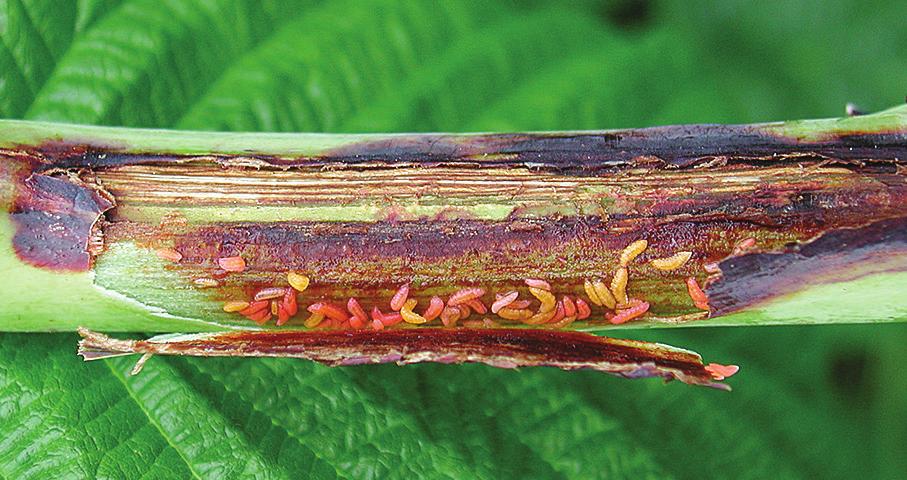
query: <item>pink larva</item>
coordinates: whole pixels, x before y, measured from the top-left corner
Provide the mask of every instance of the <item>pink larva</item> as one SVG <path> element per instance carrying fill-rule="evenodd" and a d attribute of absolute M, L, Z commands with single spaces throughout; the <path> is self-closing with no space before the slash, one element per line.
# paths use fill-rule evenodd
<path fill-rule="evenodd" d="M 575 300 L 577 312 L 577 319 L 581 320 L 591 317 L 591 308 L 585 301 L 580 298 L 578 298 Z"/>
<path fill-rule="evenodd" d="M 487 313 L 488 310 L 486 306 L 482 303 L 480 299 L 475 298 L 465 303 L 465 305 L 468 305 L 472 310 L 481 315 Z"/>
<path fill-rule="evenodd" d="M 437 296 L 433 296 L 428 307 L 425 311 L 422 316 L 428 321 L 434 320 L 436 318 L 440 315 L 444 308 L 444 302 L 441 298 Z"/>
<path fill-rule="evenodd" d="M 482 288 L 475 287 L 473 288 L 467 288 L 459 290 L 450 296 L 447 303 L 450 306 L 457 306 L 466 303 L 473 299 L 481 297 L 486 291 Z"/>
<path fill-rule="evenodd" d="M 555 315 L 545 323 L 555 324 L 561 321 L 565 316 L 565 308 L 562 301 L 558 301 L 556 305 Z"/>
<path fill-rule="evenodd" d="M 378 307 L 373 307 L 371 314 L 373 321 L 381 322 L 383 326 L 392 326 L 402 322 L 403 320 L 402 315 L 398 314 L 400 313 L 385 314 L 378 309 Z"/>
<path fill-rule="evenodd" d="M 734 254 L 741 254 L 755 247 L 756 243 L 756 239 L 751 236 L 736 243 L 733 250 Z"/>
<path fill-rule="evenodd" d="M 524 281 L 527 286 L 541 289 L 551 291 L 551 285 L 546 281 L 539 279 L 525 279 Z"/>
<path fill-rule="evenodd" d="M 704 367 L 710 374 L 714 379 L 719 381 L 732 376 L 739 371 L 739 366 L 735 365 L 723 365 L 714 363 L 710 363 Z"/>
<path fill-rule="evenodd" d="M 576 305 L 571 297 L 566 295 L 561 299 L 564 309 L 564 315 L 567 317 L 571 317 L 576 315 L 577 310 Z"/>
<path fill-rule="evenodd" d="M 527 309 L 531 305 L 532 301 L 527 299 L 521 300 L 515 300 L 505 308 L 516 310 Z"/>
<path fill-rule="evenodd" d="M 367 319 L 367 314 L 361 306 L 357 299 L 351 297 L 348 301 L 347 306 L 347 310 L 357 319 L 357 323 L 364 323 Z"/>
<path fill-rule="evenodd" d="M 694 305 L 698 308 L 704 310 L 710 310 L 710 307 L 708 303 L 708 295 L 703 291 L 694 277 L 689 277 L 686 282 L 689 295 L 693 301 Z"/>
<path fill-rule="evenodd" d="M 646 313 L 649 310 L 650 306 L 648 302 L 640 301 L 636 299 L 632 299 L 631 303 L 632 307 L 622 310 L 616 315 L 609 313 L 606 316 L 612 324 L 622 324 L 639 317 Z"/>
<path fill-rule="evenodd" d="M 401 286 L 393 296 L 390 301 L 390 305 L 391 309 L 395 311 L 399 311 L 403 306 L 408 298 L 410 289 L 410 284 L 406 284 Z"/>
<path fill-rule="evenodd" d="M 491 311 L 496 314 L 503 308 L 511 305 L 518 297 L 519 293 L 516 291 L 512 291 L 500 296 L 496 300 L 491 306 Z"/>

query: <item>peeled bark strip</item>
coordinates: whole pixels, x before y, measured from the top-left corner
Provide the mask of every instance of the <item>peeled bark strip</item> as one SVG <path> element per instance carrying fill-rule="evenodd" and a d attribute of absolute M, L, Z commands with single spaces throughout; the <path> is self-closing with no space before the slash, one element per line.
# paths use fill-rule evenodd
<path fill-rule="evenodd" d="M 392 363 L 400 365 L 429 362 L 449 364 L 481 363 L 500 368 L 547 366 L 568 370 L 589 369 L 627 378 L 661 377 L 667 380 L 677 379 L 685 383 L 730 390 L 729 386 L 718 382 L 695 353 L 660 344 L 595 336 L 576 332 L 535 330 L 477 329 L 421 329 L 387 330 L 379 332 L 304 332 L 296 331 L 195 334 L 157 337 L 146 340 L 120 340 L 85 329 L 80 329 L 79 353 L 88 361 L 122 354 L 212 356 L 281 357 L 301 358 L 335 366 Z"/>

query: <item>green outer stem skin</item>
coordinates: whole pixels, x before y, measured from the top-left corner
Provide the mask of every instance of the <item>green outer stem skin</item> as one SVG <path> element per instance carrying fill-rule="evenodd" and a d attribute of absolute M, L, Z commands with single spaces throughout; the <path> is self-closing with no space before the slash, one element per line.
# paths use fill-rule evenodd
<path fill-rule="evenodd" d="M 29 266 L 21 262 L 11 248 L 13 228 L 8 216 L 0 219 L 0 269 L 6 278 L 0 285 L 4 305 L 0 312 L 0 331 L 73 331 L 79 324 L 97 330 L 118 331 L 198 332 L 247 327 L 173 316 L 156 308 L 137 302 L 119 293 L 104 289 L 94 283 L 94 272 L 76 273 L 57 273 Z M 121 147 L 124 152 L 135 151 L 183 154 L 226 153 L 251 153 L 281 156 L 312 155 L 356 141 L 391 137 L 386 135 L 264 134 L 245 134 L 119 129 L 5 120 L 0 120 L 0 149 L 57 140 L 91 140 Z M 708 326 L 859 323 L 907 321 L 907 298 L 903 294 L 903 286 L 907 284 L 907 272 L 877 274 L 849 281 L 809 287 L 795 293 L 737 313 L 712 319 L 680 324 L 678 326 Z M 907 127 L 907 106 L 901 106 L 878 114 L 858 117 L 765 124 L 757 127 L 775 134 L 803 140 L 814 140 L 851 131 L 863 133 L 893 131 Z M 144 255 L 122 256 L 123 271 L 158 262 L 146 249 Z M 668 327 L 675 325 L 630 323 L 622 326 L 601 326 L 594 329 Z M 5 185 L 0 190 L 1 203 L 8 206 L 9 193 Z"/>
<path fill-rule="evenodd" d="M 403 134 L 238 133 L 177 131 L 154 129 L 131 129 L 13 120 L 0 120 L 0 149 L 24 145 L 36 145 L 44 142 L 65 139 L 72 141 L 91 140 L 118 147 L 122 152 L 166 153 L 191 155 L 214 154 L 263 154 L 287 157 L 317 155 L 326 151 L 364 140 L 381 140 L 407 135 Z M 892 131 L 907 126 L 907 106 L 899 106 L 875 114 L 832 119 L 806 120 L 757 124 L 753 126 L 766 132 L 804 141 L 816 141 L 831 135 L 838 135 L 853 132 L 867 133 Z M 577 132 L 543 132 L 552 135 Z"/>

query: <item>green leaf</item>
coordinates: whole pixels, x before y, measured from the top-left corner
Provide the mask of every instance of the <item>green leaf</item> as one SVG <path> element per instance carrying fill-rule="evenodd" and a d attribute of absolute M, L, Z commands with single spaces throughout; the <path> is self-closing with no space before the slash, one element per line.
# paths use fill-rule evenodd
<path fill-rule="evenodd" d="M 783 6 L 726 1 L 695 5 L 667 2 L 472 2 L 315 1 L 143 0 L 62 2 L 13 0 L 0 3 L 0 116 L 127 126 L 286 131 L 499 130 L 631 127 L 684 122 L 740 122 L 838 115 L 848 100 L 874 110 L 903 101 L 902 67 L 907 61 L 907 30 L 902 28 L 903 5 L 895 0 L 871 7 L 842 1 Z M 619 331 L 622 336 L 676 344 L 743 366 L 731 394 L 649 381 L 629 382 L 592 373 L 533 369 L 509 372 L 485 367 L 427 365 L 330 368 L 287 359 L 151 359 L 141 376 L 129 377 L 130 358 L 83 364 L 75 354 L 76 335 L 0 334 L 0 478 L 336 478 L 760 478 L 897 478 L 907 467 L 902 453 L 907 419 L 904 403 L 907 324 L 865 326 L 706 328 L 683 331 Z M 841 309 L 835 303 L 806 298 L 800 308 L 826 317 Z M 53 291 L 57 285 L 35 276 L 17 287 Z M 44 311 L 37 306 L 14 315 Z"/>

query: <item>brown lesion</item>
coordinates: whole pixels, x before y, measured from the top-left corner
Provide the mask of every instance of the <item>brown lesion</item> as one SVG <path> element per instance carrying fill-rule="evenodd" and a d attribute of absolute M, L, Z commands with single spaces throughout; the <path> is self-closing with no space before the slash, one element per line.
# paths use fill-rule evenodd
<path fill-rule="evenodd" d="M 324 332 L 283 331 L 277 332 L 240 332 L 196 335 L 144 340 L 119 340 L 85 329 L 78 330 L 83 338 L 79 345 L 79 352 L 87 360 L 127 354 L 210 356 L 283 357 L 307 359 L 334 366 L 388 363 L 406 364 L 432 362 L 449 364 L 478 363 L 504 368 L 547 366 L 568 370 L 589 369 L 628 378 L 660 377 L 669 380 L 676 379 L 686 383 L 730 390 L 727 385 L 716 381 L 715 376 L 696 353 L 654 343 L 610 338 L 575 332 L 541 330 L 455 329 Z"/>

